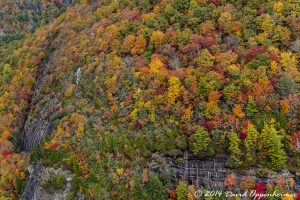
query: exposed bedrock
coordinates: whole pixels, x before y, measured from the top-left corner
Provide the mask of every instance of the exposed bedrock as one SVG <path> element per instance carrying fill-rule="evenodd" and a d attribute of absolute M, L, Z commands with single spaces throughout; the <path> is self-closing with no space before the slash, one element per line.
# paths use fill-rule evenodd
<path fill-rule="evenodd" d="M 26 151 L 30 151 L 34 148 L 36 144 L 40 143 L 47 135 L 51 135 L 55 128 L 53 123 L 53 119 L 58 115 L 61 107 L 61 103 L 58 97 L 59 95 L 52 91 L 45 91 L 48 87 L 47 88 L 48 80 L 48 76 L 51 72 L 50 63 L 43 65 L 38 77 L 34 93 L 32 97 L 29 111 L 24 127 L 22 142 L 22 149 Z"/>
<path fill-rule="evenodd" d="M 217 157 L 201 159 L 193 158 L 186 159 L 185 163 L 177 167 L 179 177 L 183 179 L 187 182 L 194 184 L 199 188 L 204 188 L 210 190 L 226 190 L 225 186 L 224 181 L 229 174 L 233 175 L 237 182 L 236 185 L 236 190 L 239 190 L 239 186 L 245 177 L 251 178 L 253 180 L 257 183 L 263 183 L 267 184 L 272 182 L 276 184 L 279 177 L 283 178 L 287 182 L 292 178 L 295 182 L 294 188 L 291 188 L 289 184 L 284 185 L 290 190 L 295 190 L 299 187 L 300 183 L 300 179 L 299 175 L 292 173 L 287 170 L 283 170 L 279 172 L 277 172 L 264 168 L 254 167 L 246 169 L 240 170 L 236 170 L 230 169 L 227 165 L 227 158 L 224 156 L 215 156 Z"/>

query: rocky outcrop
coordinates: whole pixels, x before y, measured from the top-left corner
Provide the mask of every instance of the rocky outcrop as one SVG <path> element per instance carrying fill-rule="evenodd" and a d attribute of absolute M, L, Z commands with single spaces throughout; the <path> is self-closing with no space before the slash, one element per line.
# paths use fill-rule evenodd
<path fill-rule="evenodd" d="M 58 51 L 51 51 L 51 48 L 49 48 L 46 53 L 53 56 L 45 59 L 38 70 L 37 75 L 37 80 L 35 86 L 34 93 L 31 99 L 30 107 L 25 123 L 23 132 L 22 145 L 22 150 L 26 151 L 30 151 L 47 136 L 51 135 L 55 128 L 53 122 L 54 118 L 60 114 L 61 107 L 61 103 L 59 99 L 60 93 L 56 93 L 55 88 L 50 88 L 49 85 L 51 82 L 51 75 L 53 72 L 53 68 L 52 66 L 55 61 L 53 58 L 57 57 Z M 51 38 L 51 45 L 55 45 L 57 38 L 57 34 L 53 34 Z"/>
<path fill-rule="evenodd" d="M 52 168 L 46 168 L 39 164 L 35 166 L 37 167 L 30 166 L 28 170 L 30 172 L 30 176 L 29 181 L 22 196 L 21 200 L 65 200 L 69 192 L 71 191 L 72 179 L 70 172 L 61 168 L 56 169 Z M 77 200 L 83 200 L 84 198 L 78 195 Z"/>
<path fill-rule="evenodd" d="M 294 188 L 291 188 L 290 185 L 286 184 L 287 189 L 292 190 L 292 191 L 299 187 L 300 183 L 299 176 L 286 170 L 284 170 L 277 172 L 264 168 L 255 167 L 243 170 L 236 170 L 230 169 L 227 165 L 227 160 L 226 156 L 217 156 L 212 158 L 199 159 L 195 158 L 187 158 L 185 163 L 178 167 L 178 171 L 179 177 L 185 180 L 186 182 L 195 184 L 199 188 L 204 188 L 210 190 L 225 190 L 224 180 L 226 179 L 227 175 L 232 174 L 237 182 L 236 186 L 239 186 L 243 179 L 243 178 L 247 177 L 253 179 L 257 183 L 266 183 L 266 184 L 271 182 L 276 183 L 279 176 L 280 177 L 287 181 L 292 178 L 295 182 Z M 238 190 L 239 188 L 235 188 Z"/>
<path fill-rule="evenodd" d="M 233 169 L 229 167 L 229 163 L 226 154 L 221 154 L 208 158 L 201 158 L 193 157 L 189 152 L 185 152 L 184 155 L 181 155 L 176 158 L 155 153 L 152 154 L 151 159 L 147 166 L 150 171 L 162 174 L 171 174 L 174 179 L 184 180 L 186 182 L 194 185 L 199 189 L 204 189 L 212 191 L 219 190 L 225 191 L 227 189 L 224 182 L 228 175 L 232 175 L 236 181 L 236 185 L 235 190 L 239 191 L 241 182 L 252 179 L 256 183 L 277 183 L 279 177 L 283 178 L 287 183 L 292 179 L 294 180 L 295 184 L 293 188 L 288 184 L 285 184 L 286 189 L 296 192 L 296 189 L 300 187 L 300 174 L 292 173 L 287 170 L 283 170 L 278 172 L 265 168 L 259 167 L 253 167 L 242 169 Z"/>
<path fill-rule="evenodd" d="M 31 101 L 30 109 L 29 114 L 26 120 L 24 128 L 22 149 L 26 151 L 31 151 L 37 143 L 44 139 L 46 135 L 50 135 L 53 131 L 54 127 L 52 120 L 55 115 L 55 110 L 58 110 L 60 105 L 59 101 L 56 97 L 56 95 L 48 94 L 43 94 L 43 88 L 46 88 L 47 81 L 44 80 L 49 68 L 47 66 L 43 66 L 43 69 L 38 78 L 34 94 Z"/>

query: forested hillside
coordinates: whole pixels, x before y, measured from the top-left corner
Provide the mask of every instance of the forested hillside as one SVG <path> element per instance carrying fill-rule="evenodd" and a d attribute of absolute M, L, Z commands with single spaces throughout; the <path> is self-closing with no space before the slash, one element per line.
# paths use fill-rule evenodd
<path fill-rule="evenodd" d="M 0 89 L 0 199 L 19 199 L 29 178 L 28 166 L 40 163 L 47 167 L 68 169 L 72 175 L 72 188 L 66 199 L 74 199 L 77 194 L 82 194 L 87 199 L 194 199 L 195 185 L 176 176 L 172 170 L 174 166 L 183 164 L 185 152 L 199 159 L 227 154 L 227 166 L 232 171 L 244 172 L 253 167 L 263 168 L 265 173 L 287 170 L 299 178 L 300 168 L 300 7 L 298 0 L 117 0 L 45 1 L 17 1 L 1 0 L 0 5 Z M 239 183 L 230 173 L 224 182 L 225 189 L 242 191 L 252 189 L 263 192 L 297 193 L 296 180 L 277 177 L 275 182 L 268 184 L 245 180 Z M 58 176 L 43 184 L 45 188 L 58 191 L 65 182 L 64 177 Z"/>
<path fill-rule="evenodd" d="M 1 0 L 0 3 L 0 46 L 4 44 L 8 43 L 14 40 L 18 40 L 22 39 L 29 33 L 33 33 L 36 29 L 45 25 L 49 23 L 54 19 L 64 12 L 68 6 L 75 2 L 71 0 L 50 0 L 46 1 L 28 0 Z"/>

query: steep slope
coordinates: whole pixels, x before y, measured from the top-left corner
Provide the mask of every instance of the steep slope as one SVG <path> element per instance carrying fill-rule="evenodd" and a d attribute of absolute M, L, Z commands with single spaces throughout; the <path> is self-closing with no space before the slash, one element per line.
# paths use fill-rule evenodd
<path fill-rule="evenodd" d="M 72 191 L 68 194 L 70 198 L 79 192 L 84 194 L 87 199 L 168 199 L 192 194 L 195 188 L 175 179 L 174 166 L 183 165 L 185 151 L 199 158 L 228 154 L 227 166 L 236 171 L 242 171 L 251 167 L 261 166 L 276 171 L 287 169 L 294 173 L 299 173 L 300 161 L 299 153 L 300 145 L 299 57 L 300 9 L 298 2 L 262 1 L 175 0 L 171 1 L 83 1 L 71 7 L 51 23 L 19 43 L 17 48 L 12 42 L 1 49 L 0 108 L 1 154 L 0 187 L 2 196 L 17 198 L 22 189 L 29 160 L 28 153 L 14 153 L 12 143 L 17 150 L 30 152 L 30 162 L 34 164 L 39 162 L 46 166 L 58 168 L 62 165 L 73 173 Z M 285 193 L 296 189 L 290 180 L 284 180 L 286 188 L 278 183 L 273 189 Z M 240 181 L 236 182 L 230 173 L 224 184 L 233 190 L 239 190 Z M 246 187 L 253 190 L 255 183 Z"/>
<path fill-rule="evenodd" d="M 38 27 L 41 27 L 51 22 L 55 18 L 65 11 L 67 7 L 75 1 L 69 0 L 55 0 L 43 1 L 27 0 L 23 1 L 15 0 L 1 0 L 0 3 L 0 46 L 4 45 L 14 40 L 18 40 L 22 39 L 27 35 L 34 32 Z"/>

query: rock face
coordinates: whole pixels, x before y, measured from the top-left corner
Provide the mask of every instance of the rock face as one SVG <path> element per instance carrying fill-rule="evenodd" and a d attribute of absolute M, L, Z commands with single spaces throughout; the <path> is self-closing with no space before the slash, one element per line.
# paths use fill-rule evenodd
<path fill-rule="evenodd" d="M 25 151 L 31 151 L 37 143 L 38 143 L 48 134 L 46 133 L 51 133 L 53 130 L 53 125 L 49 120 L 41 118 L 36 118 L 31 121 L 27 121 L 25 125 L 25 136 L 23 142 L 23 147 Z"/>
<path fill-rule="evenodd" d="M 50 109 L 51 104 L 56 103 L 50 100 L 50 96 L 43 96 L 42 91 L 43 85 L 44 87 L 45 82 L 44 80 L 48 70 L 48 68 L 46 64 L 47 60 L 45 60 L 43 66 L 42 64 L 42 69 L 38 76 L 37 82 L 31 102 L 30 111 L 26 120 L 24 127 L 23 142 L 22 146 L 24 151 L 31 151 L 37 143 L 38 143 L 45 137 L 47 133 L 51 133 L 54 127 L 51 123 L 50 119 L 52 113 Z M 49 101 L 40 101 L 43 99 L 47 99 Z M 37 113 L 36 115 L 33 113 Z"/>
<path fill-rule="evenodd" d="M 53 89 L 48 87 L 48 85 L 51 79 L 51 73 L 54 73 L 51 70 L 51 65 L 53 65 L 54 60 L 51 58 L 44 60 L 38 73 L 37 81 L 31 101 L 30 105 L 30 109 L 25 123 L 24 128 L 22 143 L 22 149 L 25 151 L 30 151 L 48 135 L 51 135 L 55 128 L 53 123 L 53 119 L 59 115 L 59 111 L 61 107 L 61 103 L 59 99 L 60 93 L 56 93 Z M 54 58 L 56 56 L 57 52 L 52 52 Z"/>
<path fill-rule="evenodd" d="M 299 187 L 300 181 L 299 176 L 284 170 L 280 172 L 275 172 L 267 169 L 259 168 L 251 168 L 246 170 L 246 173 L 237 172 L 230 169 L 226 166 L 227 162 L 227 158 L 224 156 L 215 156 L 217 157 L 201 159 L 191 158 L 186 159 L 186 162 L 178 166 L 175 166 L 172 171 L 176 174 L 176 178 L 184 179 L 188 183 L 196 185 L 197 188 L 203 188 L 212 191 L 220 190 L 224 191 L 226 190 L 224 182 L 228 174 L 232 174 L 237 182 L 237 186 L 239 186 L 243 179 L 244 177 L 252 178 L 257 183 L 264 183 L 277 182 L 279 176 L 288 182 L 287 180 L 291 178 L 295 181 L 295 186 L 292 188 L 288 183 L 284 186 L 291 191 Z M 37 163 L 36 167 L 30 166 L 28 170 L 30 174 L 30 178 L 26 188 L 22 196 L 22 200 L 66 200 L 66 198 L 71 189 L 72 181 L 72 177 L 69 171 L 61 169 L 47 168 Z M 64 177 L 64 183 L 62 188 L 54 190 L 47 187 L 47 184 L 52 178 L 57 176 Z M 76 194 L 74 198 L 76 200 L 85 200 L 84 196 L 80 194 Z M 236 187 L 237 191 L 240 187 Z M 53 186 L 50 182 L 51 187 Z"/>
<path fill-rule="evenodd" d="M 30 166 L 28 170 L 30 172 L 30 176 L 29 181 L 26 187 L 21 199 L 26 200 L 62 200 L 66 199 L 67 196 L 71 189 L 71 185 L 72 179 L 70 173 L 67 171 L 62 169 L 46 168 L 43 166 L 38 164 L 36 167 Z M 60 177 L 60 186 L 59 190 L 57 185 L 55 189 L 50 187 L 55 187 L 51 181 L 51 180 L 56 177 Z M 81 198 L 76 198 L 79 199 Z"/>
<path fill-rule="evenodd" d="M 228 172 L 226 168 L 225 169 L 226 158 L 208 158 L 203 160 L 191 159 L 187 160 L 181 170 L 184 179 L 185 181 L 194 183 L 198 188 L 203 187 L 209 189 L 224 189 L 224 180 Z"/>
<path fill-rule="evenodd" d="M 242 169 L 238 170 L 230 168 L 227 157 L 225 154 L 216 155 L 215 157 L 207 158 L 200 158 L 192 157 L 190 153 L 186 151 L 183 156 L 179 156 L 176 160 L 174 158 L 164 155 L 152 154 L 151 161 L 147 166 L 150 171 L 154 171 L 161 174 L 168 173 L 172 175 L 174 179 L 178 179 L 185 180 L 187 183 L 195 185 L 199 189 L 204 189 L 212 191 L 220 190 L 225 191 L 227 189 L 224 182 L 228 175 L 232 175 L 236 181 L 235 190 L 239 191 L 241 182 L 245 181 L 246 177 L 250 182 L 249 178 L 257 183 L 277 183 L 279 177 L 283 178 L 286 182 L 285 186 L 288 190 L 297 192 L 295 191 L 300 185 L 300 178 L 299 174 L 292 173 L 286 170 L 283 170 L 279 172 L 276 172 L 266 168 L 252 167 L 253 168 Z M 294 186 L 293 188 L 289 183 L 292 178 L 295 182 Z"/>
<path fill-rule="evenodd" d="M 187 159 L 185 163 L 178 168 L 179 176 L 187 182 L 195 184 L 199 188 L 204 188 L 210 190 L 225 190 L 224 180 L 225 180 L 227 175 L 232 174 L 237 182 L 236 186 L 239 186 L 243 178 L 247 177 L 253 179 L 257 183 L 266 183 L 266 184 L 271 182 L 276 183 L 279 176 L 286 181 L 292 178 L 295 182 L 295 185 L 293 189 L 288 183 L 284 186 L 290 190 L 294 190 L 298 187 L 300 183 L 299 176 L 290 172 L 286 170 L 282 170 L 281 172 L 275 172 L 268 169 L 262 168 L 250 168 L 244 171 L 246 172 L 238 172 L 231 169 L 227 167 L 227 160 L 225 156 L 217 156 L 217 157 L 201 159 L 191 158 Z"/>

